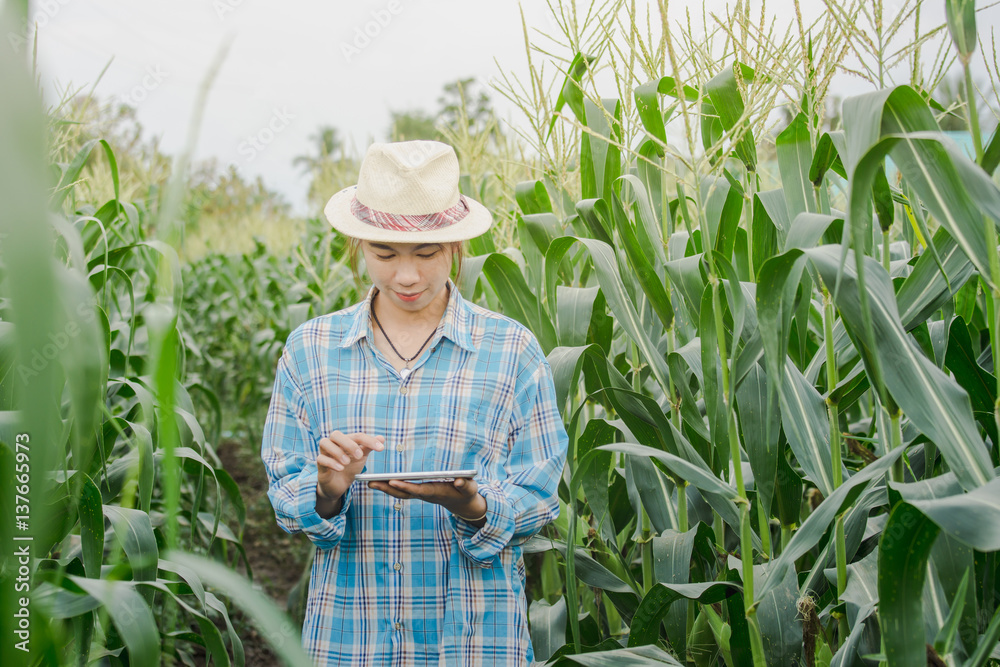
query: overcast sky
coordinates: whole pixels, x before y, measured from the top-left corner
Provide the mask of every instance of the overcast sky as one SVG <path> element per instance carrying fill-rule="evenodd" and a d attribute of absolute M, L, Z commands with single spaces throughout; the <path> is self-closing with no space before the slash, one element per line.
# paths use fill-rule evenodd
<path fill-rule="evenodd" d="M 359 155 L 371 140 L 386 140 L 390 110 L 420 108 L 434 112 L 444 83 L 471 76 L 485 83 L 499 75 L 495 59 L 506 70 L 525 76 L 526 64 L 519 4 L 513 0 L 478 2 L 455 0 L 283 0 L 34 0 L 29 15 L 39 26 L 39 68 L 50 104 L 59 90 L 93 83 L 107 63 L 112 63 L 95 91 L 102 99 L 118 99 L 134 105 L 146 130 L 162 136 L 162 149 L 175 154 L 183 146 L 197 90 L 215 54 L 229 38 L 232 44 L 209 96 L 195 158 L 214 156 L 223 164 L 234 163 L 245 176 L 262 175 L 268 185 L 284 194 L 299 213 L 304 212 L 308 179 L 291 165 L 293 157 L 312 151 L 308 138 L 320 125 L 332 125 L 356 143 Z M 545 0 L 524 0 L 520 4 L 528 25 L 546 31 L 554 30 Z M 993 7 L 979 18 L 981 36 L 1000 20 L 1000 9 Z M 780 17 L 792 17 L 790 0 L 772 0 L 766 6 Z M 944 2 L 927 2 L 924 21 L 941 20 Z M 495 91 L 492 98 L 502 115 L 515 116 L 512 107 Z M 688 5 L 700 9 L 702 3 L 671 1 L 671 17 Z M 821 2 L 805 0 L 810 12 L 820 12 Z M 707 0 L 707 6 L 720 12 L 725 2 Z"/>

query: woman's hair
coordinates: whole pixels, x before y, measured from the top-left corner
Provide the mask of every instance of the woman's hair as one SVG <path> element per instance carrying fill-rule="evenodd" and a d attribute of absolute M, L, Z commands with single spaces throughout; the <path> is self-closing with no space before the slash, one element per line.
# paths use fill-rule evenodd
<path fill-rule="evenodd" d="M 348 239 L 347 252 L 348 265 L 358 285 L 364 284 L 360 275 L 359 266 L 359 257 L 361 249 L 362 240 L 353 237 Z M 454 267 L 452 280 L 457 283 L 461 276 L 464 254 L 464 243 L 460 242 L 456 251 L 453 256 Z M 441 243 L 442 247 L 450 244 Z"/>

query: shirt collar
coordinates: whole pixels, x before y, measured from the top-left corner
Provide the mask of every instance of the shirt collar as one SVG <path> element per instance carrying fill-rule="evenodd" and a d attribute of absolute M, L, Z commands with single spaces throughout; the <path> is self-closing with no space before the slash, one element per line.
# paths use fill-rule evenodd
<path fill-rule="evenodd" d="M 472 314 L 469 305 L 456 288 L 453 282 L 449 278 L 448 287 L 450 292 L 449 299 L 440 327 L 442 337 L 446 337 L 460 347 L 474 353 L 476 348 L 472 340 L 471 330 Z M 373 285 L 369 290 L 364 301 L 358 304 L 352 316 L 350 325 L 339 347 L 346 348 L 366 337 L 373 340 L 370 315 L 372 301 L 377 291 Z"/>

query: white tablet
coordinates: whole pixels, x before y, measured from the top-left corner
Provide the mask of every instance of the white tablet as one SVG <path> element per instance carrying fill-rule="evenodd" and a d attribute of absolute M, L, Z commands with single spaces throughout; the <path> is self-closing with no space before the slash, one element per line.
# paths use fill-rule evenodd
<path fill-rule="evenodd" d="M 385 481 L 394 480 L 422 482 L 431 481 L 452 481 L 458 478 L 474 479 L 478 471 L 474 469 L 466 470 L 451 470 L 416 472 L 374 473 L 362 473 L 355 476 L 356 480 L 367 482 L 372 481 Z"/>

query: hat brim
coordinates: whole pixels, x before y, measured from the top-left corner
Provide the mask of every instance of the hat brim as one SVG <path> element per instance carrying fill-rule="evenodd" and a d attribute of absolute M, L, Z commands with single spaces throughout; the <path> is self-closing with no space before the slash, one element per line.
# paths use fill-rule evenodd
<path fill-rule="evenodd" d="M 361 240 L 391 243 L 445 243 L 462 241 L 477 237 L 489 230 L 493 221 L 492 215 L 486 207 L 469 197 L 465 197 L 470 209 L 468 214 L 460 221 L 447 227 L 433 230 L 412 232 L 382 229 L 363 222 L 355 217 L 351 211 L 351 203 L 357 189 L 356 185 L 344 189 L 333 195 L 324 208 L 324 213 L 328 221 L 334 229 L 345 236 Z"/>

